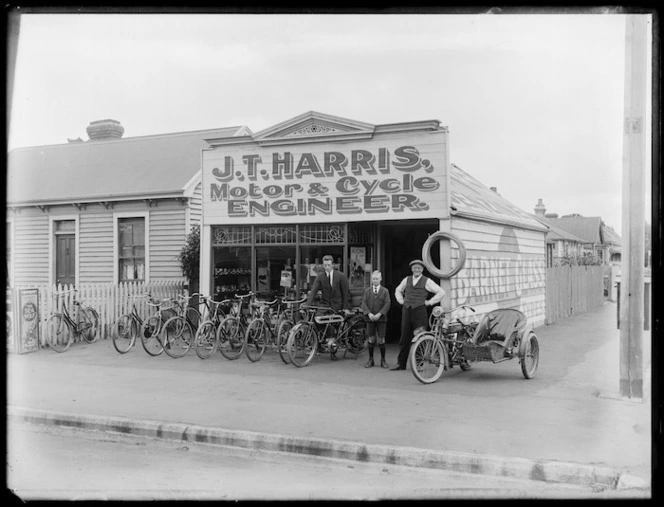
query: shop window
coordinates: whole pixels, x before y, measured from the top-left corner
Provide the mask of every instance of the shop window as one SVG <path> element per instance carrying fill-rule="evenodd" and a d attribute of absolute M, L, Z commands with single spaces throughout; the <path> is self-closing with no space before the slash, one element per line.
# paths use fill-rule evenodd
<path fill-rule="evenodd" d="M 270 297 L 277 295 L 284 295 L 293 294 L 293 290 L 296 286 L 298 278 L 298 274 L 295 269 L 295 264 L 296 246 L 271 246 L 269 247 L 256 247 L 256 256 L 257 290 L 260 294 Z"/>
<path fill-rule="evenodd" d="M 331 255 L 334 260 L 334 264 L 335 268 L 347 275 L 343 263 L 343 246 L 304 246 L 300 248 L 300 258 L 301 262 L 298 272 L 298 281 L 300 290 L 306 292 L 310 289 L 318 273 L 323 271 L 322 257 L 326 255 Z"/>
<path fill-rule="evenodd" d="M 233 246 L 229 247 L 217 247 L 213 248 L 215 300 L 233 298 L 235 294 L 245 294 L 251 290 L 251 247 L 245 246 Z"/>
<path fill-rule="evenodd" d="M 119 282 L 136 281 L 145 281 L 145 218 L 119 218 L 118 223 L 119 267 Z"/>

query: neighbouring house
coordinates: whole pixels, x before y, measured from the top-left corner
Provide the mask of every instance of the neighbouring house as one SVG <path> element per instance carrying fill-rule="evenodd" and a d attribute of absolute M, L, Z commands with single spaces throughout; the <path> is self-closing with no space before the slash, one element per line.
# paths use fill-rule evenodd
<path fill-rule="evenodd" d="M 582 246 L 585 242 L 585 240 L 557 226 L 551 219 L 557 218 L 557 214 L 546 214 L 546 209 L 541 199 L 539 199 L 535 209 L 534 217 L 541 223 L 547 226 L 549 229 L 546 235 L 547 251 L 547 267 L 549 267 L 560 264 L 564 259 L 576 257 L 582 254 Z"/>
<path fill-rule="evenodd" d="M 615 280 L 620 275 L 621 251 L 621 238 L 612 227 L 606 225 L 600 217 L 585 217 L 579 214 L 572 214 L 559 217 L 554 213 L 546 214 L 541 198 L 535 208 L 537 219 L 548 225 L 575 237 L 581 239 L 580 247 L 582 255 L 592 255 L 604 268 L 604 297 L 610 300 L 615 300 L 616 296 Z"/>
<path fill-rule="evenodd" d="M 118 121 L 109 119 L 92 122 L 87 129 L 90 141 L 72 140 L 65 144 L 19 148 L 8 153 L 7 201 L 6 212 L 7 238 L 7 286 L 18 287 L 33 285 L 117 283 L 129 281 L 183 281 L 178 255 L 192 226 L 201 222 L 201 149 L 208 145 L 204 140 L 211 137 L 222 138 L 248 134 L 248 129 L 243 126 L 123 138 L 124 129 Z"/>

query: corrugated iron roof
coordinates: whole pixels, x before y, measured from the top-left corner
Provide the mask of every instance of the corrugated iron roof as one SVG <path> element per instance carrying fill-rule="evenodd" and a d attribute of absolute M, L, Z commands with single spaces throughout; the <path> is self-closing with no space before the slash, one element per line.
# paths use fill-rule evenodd
<path fill-rule="evenodd" d="M 212 137 L 230 137 L 246 131 L 246 127 L 229 127 L 224 128 L 118 139 L 114 140 L 80 142 L 15 149 L 8 153 L 7 184 L 7 204 L 14 204 L 40 202 L 54 202 L 104 199 L 108 200 L 130 196 L 143 196 L 171 194 L 181 195 L 186 185 L 201 168 L 201 149 L 206 148 L 207 144 L 204 139 Z"/>
<path fill-rule="evenodd" d="M 542 231 L 546 231 L 547 227 L 538 221 L 530 214 L 522 210 L 489 188 L 484 185 L 454 164 L 450 164 L 451 199 L 452 215 L 463 216 L 480 219 Z"/>
<path fill-rule="evenodd" d="M 551 221 L 551 219 L 547 217 L 539 216 L 535 214 L 534 218 L 550 228 L 547 234 L 547 240 L 556 241 L 563 240 L 567 241 L 571 241 L 581 243 L 585 243 L 585 240 L 559 227 Z"/>
<path fill-rule="evenodd" d="M 562 218 L 549 218 L 550 221 L 562 229 L 567 231 L 583 239 L 584 242 L 601 244 L 602 240 L 600 230 L 602 221 L 600 217 L 566 217 Z"/>

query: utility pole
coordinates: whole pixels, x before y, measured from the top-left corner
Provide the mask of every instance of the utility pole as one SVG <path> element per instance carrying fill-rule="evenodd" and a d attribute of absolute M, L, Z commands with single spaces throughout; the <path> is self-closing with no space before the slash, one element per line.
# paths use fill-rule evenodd
<path fill-rule="evenodd" d="M 620 326 L 620 395 L 629 398 L 643 398 L 643 356 L 642 351 L 644 306 L 645 176 L 646 144 L 646 123 L 650 119 L 646 116 L 647 32 L 652 26 L 651 15 L 627 15 L 625 34 L 626 47 L 625 60 L 624 125 L 623 134 L 622 223 L 623 253 L 621 265 Z"/>

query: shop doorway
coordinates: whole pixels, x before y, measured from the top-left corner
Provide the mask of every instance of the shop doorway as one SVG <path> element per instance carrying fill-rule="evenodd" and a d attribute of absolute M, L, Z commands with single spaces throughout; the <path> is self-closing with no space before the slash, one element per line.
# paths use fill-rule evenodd
<path fill-rule="evenodd" d="M 421 221 L 403 221 L 396 223 L 389 223 L 381 226 L 384 265 L 383 272 L 383 283 L 389 290 L 392 301 L 392 306 L 389 314 L 386 340 L 391 343 L 398 343 L 400 337 L 401 317 L 401 306 L 396 302 L 394 291 L 403 278 L 411 274 L 409 263 L 414 259 L 420 259 L 422 255 L 422 247 L 429 235 L 439 231 L 438 220 L 431 220 Z M 438 243 L 436 242 L 432 249 L 432 259 L 438 258 Z M 438 283 L 439 279 L 435 277 L 425 270 L 423 274 Z"/>

